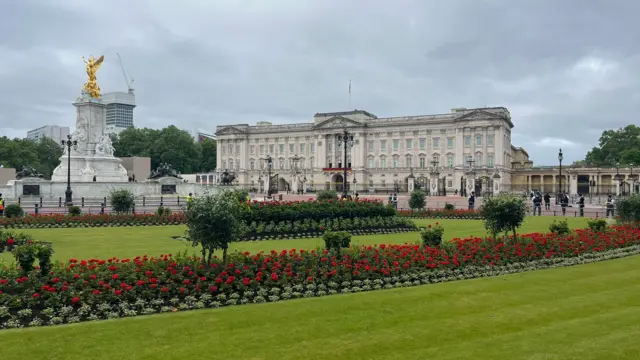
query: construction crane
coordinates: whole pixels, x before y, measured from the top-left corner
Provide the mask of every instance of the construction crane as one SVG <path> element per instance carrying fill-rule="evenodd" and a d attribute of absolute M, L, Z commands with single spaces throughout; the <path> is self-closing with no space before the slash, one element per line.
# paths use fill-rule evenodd
<path fill-rule="evenodd" d="M 120 55 L 117 53 L 121 67 L 122 72 L 125 79 L 126 85 L 127 83 L 128 91 L 131 95 L 132 94 L 134 93 L 133 82 L 134 84 L 134 80 L 132 77 L 130 81 L 128 77 Z"/>

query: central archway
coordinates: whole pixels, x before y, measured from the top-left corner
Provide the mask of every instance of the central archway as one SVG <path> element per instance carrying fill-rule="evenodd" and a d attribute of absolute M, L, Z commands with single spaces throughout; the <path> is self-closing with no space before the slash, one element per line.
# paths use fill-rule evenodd
<path fill-rule="evenodd" d="M 332 183 L 334 184 L 336 192 L 342 192 L 343 190 L 343 185 L 344 179 L 342 175 L 340 174 L 336 174 L 333 176 Z"/>

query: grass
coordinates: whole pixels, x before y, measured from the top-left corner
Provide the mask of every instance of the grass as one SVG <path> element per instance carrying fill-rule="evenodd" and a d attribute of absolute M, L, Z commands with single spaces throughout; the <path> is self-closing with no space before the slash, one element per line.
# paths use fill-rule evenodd
<path fill-rule="evenodd" d="M 83 259 L 94 258 L 105 259 L 111 257 L 126 258 L 141 255 L 156 255 L 184 251 L 195 252 L 196 249 L 179 240 L 174 240 L 171 236 L 184 236 L 185 226 L 156 226 L 149 227 L 74 228 L 62 229 L 29 229 L 24 231 L 39 240 L 52 242 L 55 250 L 54 259 L 64 261 L 72 258 Z M 276 240 L 233 243 L 232 250 L 247 251 L 251 252 L 290 249 L 312 249 L 325 246 L 321 238 L 310 239 Z M 414 220 L 419 227 L 438 222 L 445 228 L 445 239 L 462 238 L 470 236 L 481 236 L 486 234 L 482 220 L 431 220 L 420 219 Z M 418 232 L 408 233 L 359 236 L 352 237 L 352 245 L 391 243 L 401 244 L 407 242 L 414 242 L 418 240 Z M 540 232 L 547 232 L 549 224 L 558 218 L 550 217 L 527 217 L 519 231 L 523 233 Z M 586 226 L 586 218 L 567 218 L 571 228 L 581 228 Z M 13 261 L 10 253 L 1 253 L 0 261 L 8 262 Z"/>
<path fill-rule="evenodd" d="M 579 266 L 433 285 L 281 302 L 178 313 L 51 327 L 0 331 L 0 359 L 114 359 L 114 351 L 129 359 L 279 359 L 428 359 L 549 359 L 640 359 L 640 324 L 638 320 L 640 291 L 640 256 Z"/>

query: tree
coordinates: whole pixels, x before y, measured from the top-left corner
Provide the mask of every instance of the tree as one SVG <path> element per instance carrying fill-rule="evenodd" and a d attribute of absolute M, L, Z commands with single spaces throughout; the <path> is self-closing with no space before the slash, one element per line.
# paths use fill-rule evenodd
<path fill-rule="evenodd" d="M 627 198 L 619 199 L 616 202 L 616 211 L 620 220 L 624 223 L 630 223 L 636 226 L 640 226 L 640 195 L 635 194 Z"/>
<path fill-rule="evenodd" d="M 513 231 L 514 241 L 517 235 L 516 232 L 517 228 L 520 227 L 526 215 L 526 205 L 525 201 L 522 197 L 510 195 L 498 195 L 500 196 L 491 197 L 484 200 L 481 212 L 484 219 L 484 224 L 486 229 L 493 237 L 497 237 L 499 233 Z"/>
<path fill-rule="evenodd" d="M 233 191 L 221 191 L 213 195 L 209 194 L 201 197 L 194 198 L 191 204 L 184 212 L 186 219 L 187 227 L 186 236 L 194 246 L 201 246 L 202 262 L 204 266 L 210 266 L 214 251 L 223 250 L 223 260 L 226 264 L 229 244 L 242 236 L 247 229 L 246 224 L 242 221 L 243 213 L 248 210 L 246 204 L 238 200 L 239 195 Z"/>
<path fill-rule="evenodd" d="M 55 167 L 59 165 L 62 154 L 62 147 L 52 139 L 48 138 L 41 138 L 38 142 L 22 139 L 10 139 L 6 137 L 0 137 L 0 162 L 4 167 L 13 168 L 19 170 L 26 166 L 34 168 L 43 175 L 49 179 Z"/>
<path fill-rule="evenodd" d="M 599 146 L 594 148 L 586 154 L 585 162 L 592 166 L 616 166 L 616 162 L 625 167 L 631 164 L 640 164 L 640 127 L 632 124 L 617 130 L 605 130 L 602 134 L 599 140 Z"/>
<path fill-rule="evenodd" d="M 422 209 L 426 206 L 426 202 L 425 198 L 426 194 L 425 192 L 419 189 L 413 190 L 410 195 L 409 206 L 412 210 L 418 209 Z"/>
<path fill-rule="evenodd" d="M 198 145 L 200 145 L 201 158 L 202 159 L 199 170 L 203 172 L 208 172 L 216 169 L 217 161 L 217 145 L 216 140 L 210 139 L 206 139 Z"/>

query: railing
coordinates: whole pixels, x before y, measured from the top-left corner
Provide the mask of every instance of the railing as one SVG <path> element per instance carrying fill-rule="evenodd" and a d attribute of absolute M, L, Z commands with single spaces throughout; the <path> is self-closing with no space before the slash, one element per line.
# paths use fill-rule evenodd
<path fill-rule="evenodd" d="M 14 201 L 6 200 L 5 206 L 12 204 L 19 204 L 25 212 L 33 214 L 44 214 L 67 213 L 68 209 L 65 205 L 63 196 L 56 199 L 44 199 L 43 197 L 35 198 L 31 197 L 25 198 L 21 197 Z M 174 196 L 161 196 L 157 197 L 142 197 L 134 199 L 134 212 L 143 214 L 148 213 L 155 213 L 160 206 L 168 208 L 173 212 L 182 211 L 186 203 L 186 197 Z M 88 198 L 83 197 L 74 199 L 73 205 L 81 208 L 82 213 L 89 214 L 112 213 L 112 208 L 110 203 L 106 197 L 100 198 Z"/>

